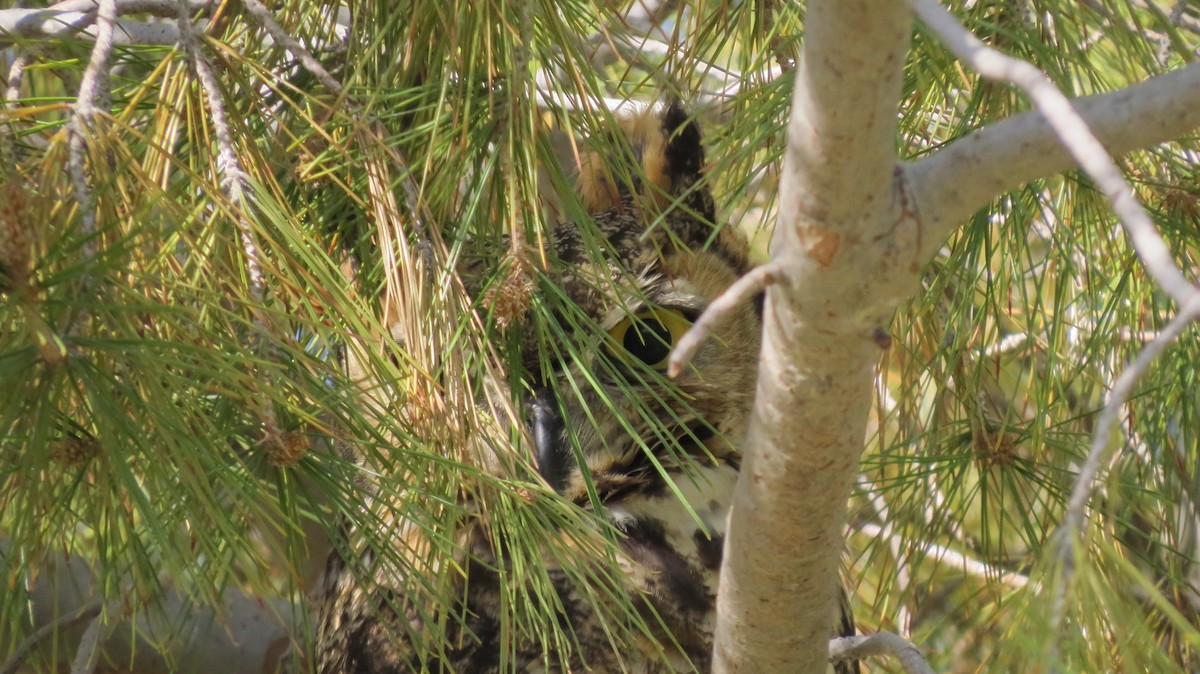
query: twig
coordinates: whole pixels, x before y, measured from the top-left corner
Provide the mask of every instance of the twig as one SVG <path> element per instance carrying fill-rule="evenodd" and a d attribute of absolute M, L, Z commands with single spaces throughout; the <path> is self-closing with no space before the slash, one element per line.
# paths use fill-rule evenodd
<path fill-rule="evenodd" d="M 626 29 L 648 35 L 656 32 L 665 39 L 669 37 L 662 25 L 671 12 L 675 11 L 680 3 L 676 0 L 638 0 L 630 5 L 626 13 L 617 18 Z"/>
<path fill-rule="evenodd" d="M 197 75 L 209 106 L 218 152 L 216 166 L 218 183 L 232 207 L 234 220 L 241 241 L 254 316 L 253 323 L 264 334 L 269 333 L 258 308 L 263 306 L 266 295 L 266 283 L 260 262 L 260 246 L 248 216 L 250 204 L 247 198 L 247 177 L 234 146 L 233 135 L 224 104 L 220 86 L 209 62 L 202 50 L 197 33 L 190 16 L 191 11 L 187 0 L 177 0 L 177 21 L 181 35 L 181 42 Z M 264 430 L 262 442 L 271 454 L 283 441 L 283 435 L 272 400 L 269 396 L 262 398 L 257 411 Z M 263 389 L 269 390 L 272 386 L 270 371 L 261 373 Z M 268 339 L 267 348 L 272 348 Z"/>
<path fill-rule="evenodd" d="M 34 53 L 32 49 L 27 49 L 19 52 L 12 61 L 7 76 L 7 81 L 2 102 L 0 106 L 0 111 L 7 111 L 12 109 L 12 102 L 21 97 L 21 85 L 25 71 L 34 58 Z M 16 135 L 12 118 L 0 124 L 0 170 L 11 170 L 17 163 L 16 141 Z"/>
<path fill-rule="evenodd" d="M 263 27 L 274 40 L 288 51 L 324 86 L 333 93 L 340 96 L 344 93 L 344 88 L 312 54 L 306 47 L 278 24 L 270 10 L 257 0 L 242 0 L 245 8 Z M 409 161 L 395 148 L 385 142 L 378 142 L 379 146 L 384 148 L 392 161 L 400 170 L 401 186 L 405 195 L 405 203 L 415 220 L 416 229 L 421 238 L 420 248 L 427 249 L 427 234 L 424 230 L 424 223 L 428 220 L 421 205 L 420 190 L 413 179 Z M 384 137 L 386 130 L 377 119 L 371 118 L 358 132 L 363 135 L 378 140 Z M 360 111 L 361 107 L 355 100 L 347 98 L 344 103 L 350 111 Z"/>
<path fill-rule="evenodd" d="M 69 172 L 82 219 L 83 253 L 85 260 L 93 260 L 97 254 L 96 219 L 93 196 L 88 180 L 86 165 L 86 146 L 85 133 L 98 113 L 97 105 L 98 99 L 108 99 L 108 64 L 112 53 L 114 23 L 116 19 L 116 0 L 101 0 L 96 18 L 97 26 L 97 37 L 75 101 L 72 118 L 68 126 Z"/>
<path fill-rule="evenodd" d="M 1062 626 L 1066 610 L 1066 598 L 1074 568 L 1074 543 L 1084 524 L 1086 503 L 1090 500 L 1094 483 L 1101 466 L 1107 463 L 1111 450 L 1109 446 L 1113 426 L 1138 380 L 1154 361 L 1192 322 L 1200 317 L 1200 293 L 1188 302 L 1162 331 L 1143 349 L 1118 378 L 1109 394 L 1096 426 L 1087 458 L 1077 478 L 1063 522 L 1057 533 L 1057 554 L 1062 563 L 1062 576 L 1059 580 L 1052 608 L 1051 625 L 1056 632 Z"/>
<path fill-rule="evenodd" d="M 0 46 L 26 39 L 98 39 L 100 32 L 92 29 L 103 3 L 93 0 L 68 0 L 46 8 L 19 8 L 0 10 Z M 114 44 L 151 44 L 172 45 L 178 43 L 179 35 L 176 25 L 162 22 L 127 20 L 113 20 L 114 30 L 111 39 Z M 176 10 L 174 0 L 115 0 L 116 16 L 142 13 L 164 17 L 173 16 Z M 211 0 L 189 0 L 189 6 L 194 12 L 211 6 Z"/>
<path fill-rule="evenodd" d="M 1032 338 L 1028 333 L 1018 332 L 1004 336 L 996 342 L 980 349 L 975 354 L 975 358 L 992 358 L 997 357 L 1017 351 L 1025 348 Z"/>
<path fill-rule="evenodd" d="M 422 251 L 429 250 L 428 234 L 425 230 L 425 224 L 428 220 L 421 202 L 420 190 L 414 181 L 408 160 L 392 144 L 380 141 L 386 134 L 386 130 L 378 120 L 371 116 L 359 130 L 359 134 L 377 141 L 377 146 L 382 147 L 399 170 L 401 186 L 405 196 L 405 204 L 414 219 L 414 226 L 421 240 L 418 245 Z M 270 10 L 257 0 L 243 0 L 243 4 L 247 10 L 263 27 L 274 40 L 288 51 L 324 86 L 336 95 L 343 95 L 344 88 L 311 53 L 306 47 L 278 24 Z M 343 101 L 348 109 L 356 112 L 361 111 L 361 106 L 350 97 Z"/>
<path fill-rule="evenodd" d="M 1094 12 L 1099 16 L 1119 29 L 1132 32 L 1136 31 L 1140 32 L 1152 41 L 1161 43 L 1166 37 L 1162 32 L 1150 30 L 1147 26 L 1132 26 L 1115 12 L 1110 10 L 1108 6 L 1100 0 L 1082 0 L 1081 4 Z"/>
<path fill-rule="evenodd" d="M 1187 4 L 1186 0 L 1178 0 L 1171 9 L 1169 14 L 1166 14 L 1165 18 L 1178 27 L 1200 36 L 1200 21 L 1186 13 Z M 1145 0 L 1133 0 L 1133 4 L 1138 7 L 1146 10 L 1162 14 L 1162 9 Z"/>
<path fill-rule="evenodd" d="M 1006 55 L 985 45 L 964 27 L 936 0 L 908 0 L 908 4 L 928 27 L 941 37 L 951 51 L 986 77 L 1012 83 L 1026 92 L 1079 165 L 1091 177 L 1108 200 L 1127 232 L 1145 267 L 1165 291 L 1182 307 L 1197 290 L 1174 264 L 1170 251 L 1107 152 L 1067 97 L 1040 71 L 1030 63 Z"/>
<path fill-rule="evenodd" d="M 928 557 L 932 557 L 937 563 L 945 563 L 970 575 L 997 581 L 1014 588 L 1023 589 L 1032 585 L 1034 590 L 1038 590 L 1038 584 L 1024 575 L 998 568 L 990 564 L 969 557 L 951 549 L 934 543 L 920 541 L 916 543 Z M 871 523 L 855 526 L 857 531 L 869 537 L 875 538 L 885 536 L 890 537 L 895 535 L 893 530 Z"/>
<path fill-rule="evenodd" d="M 305 47 L 278 24 L 270 10 L 256 0 L 242 0 L 243 6 L 263 27 L 277 43 L 281 45 L 295 57 L 311 73 L 328 89 L 335 94 L 340 95 L 344 92 L 341 85 Z"/>
<path fill-rule="evenodd" d="M 97 598 L 69 615 L 62 616 L 50 623 L 42 626 L 25 639 L 10 655 L 6 661 L 0 666 L 0 674 L 14 674 L 25 660 L 30 652 L 41 642 L 49 637 L 72 627 L 80 622 L 96 617 L 103 608 L 103 603 Z"/>
<path fill-rule="evenodd" d="M 623 99 L 608 97 L 581 96 L 576 94 L 559 90 L 553 86 L 551 75 L 545 71 L 541 71 L 536 75 L 539 86 L 536 91 L 536 101 L 541 109 L 554 111 L 561 110 L 569 112 L 578 112 L 592 110 L 606 110 L 614 114 L 636 107 L 637 103 L 628 99 Z"/>
<path fill-rule="evenodd" d="M 103 611 L 99 611 L 87 628 L 82 637 L 70 670 L 71 674 L 93 674 L 97 665 L 101 651 L 101 646 L 114 626 Z"/>
<path fill-rule="evenodd" d="M 868 636 L 839 637 L 829 640 L 829 661 L 857 660 L 884 655 L 896 658 L 908 674 L 933 674 L 933 671 L 916 646 L 898 635 L 887 632 L 878 632 Z"/>
<path fill-rule="evenodd" d="M 925 24 L 942 38 L 953 52 L 985 76 L 1015 84 L 1027 93 L 1061 143 L 1106 196 L 1149 274 L 1179 305 L 1179 311 L 1166 328 L 1145 347 L 1115 382 L 1097 422 L 1088 456 L 1077 478 L 1058 537 L 1058 553 L 1063 569 L 1052 611 L 1051 624 L 1056 631 L 1061 627 L 1065 614 L 1066 597 L 1074 567 L 1074 545 L 1085 521 L 1085 509 L 1101 466 L 1107 463 L 1112 428 L 1137 381 L 1159 354 L 1193 321 L 1200 317 L 1200 292 L 1175 264 L 1169 249 L 1107 152 L 1072 103 L 1033 65 L 986 47 L 935 0 L 908 0 L 909 4 Z"/>
<path fill-rule="evenodd" d="M 246 178 L 234 146 L 233 137 L 217 79 L 208 60 L 202 51 L 190 15 L 191 9 L 187 0 L 177 0 L 177 21 L 181 35 L 181 41 L 203 89 L 210 110 L 216 143 L 218 148 L 217 167 L 219 184 L 236 211 L 235 220 L 239 230 L 252 297 L 256 304 L 261 304 L 265 295 L 265 282 L 259 261 L 260 249 L 251 225 L 246 216 L 249 206 L 245 196 Z"/>
<path fill-rule="evenodd" d="M 1068 509 L 1062 527 L 1067 532 L 1078 531 L 1084 519 L 1086 503 L 1090 498 L 1093 483 L 1101 466 L 1107 463 L 1111 432 L 1122 406 L 1127 402 L 1135 384 L 1161 352 L 1169 345 L 1194 321 L 1200 318 L 1200 293 L 1197 293 L 1137 356 L 1126 368 L 1114 384 L 1097 422 L 1088 456 L 1079 474 L 1068 505 Z"/>
<path fill-rule="evenodd" d="M 680 340 L 671 353 L 668 363 L 668 376 L 677 377 L 712 330 L 733 309 L 743 305 L 753 295 L 762 291 L 777 280 L 782 264 L 773 261 L 755 268 L 737 280 L 724 292 L 711 302 L 694 324 Z"/>
<path fill-rule="evenodd" d="M 32 50 L 26 50 L 21 52 L 14 58 L 7 75 L 7 80 L 4 98 L 6 104 L 20 97 L 20 91 L 22 82 L 24 78 L 25 70 L 34 57 Z"/>

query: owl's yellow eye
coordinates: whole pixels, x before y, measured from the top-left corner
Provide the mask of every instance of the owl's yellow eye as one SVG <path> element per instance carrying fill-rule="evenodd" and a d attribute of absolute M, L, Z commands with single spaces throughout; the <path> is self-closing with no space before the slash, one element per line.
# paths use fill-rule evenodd
<path fill-rule="evenodd" d="M 652 310 L 644 310 L 632 317 L 624 319 L 609 331 L 608 352 L 617 357 L 627 361 L 631 356 L 652 367 L 665 367 L 667 358 L 674 345 L 692 325 L 682 312 L 672 309 L 659 308 Z"/>

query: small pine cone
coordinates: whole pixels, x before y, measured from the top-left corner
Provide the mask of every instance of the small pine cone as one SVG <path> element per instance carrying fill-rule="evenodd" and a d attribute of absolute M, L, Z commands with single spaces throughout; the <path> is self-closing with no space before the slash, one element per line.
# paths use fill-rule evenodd
<path fill-rule="evenodd" d="M 48 326 L 44 325 L 36 329 L 35 340 L 39 354 L 44 364 L 51 367 L 57 366 L 67 358 L 66 348 L 62 340 L 52 332 Z"/>
<path fill-rule="evenodd" d="M 54 443 L 50 450 L 50 459 L 66 467 L 75 467 L 84 464 L 100 453 L 100 443 L 95 437 L 82 437 L 68 436 Z"/>
<path fill-rule="evenodd" d="M 323 135 L 315 134 L 300 142 L 298 161 L 296 165 L 296 173 L 301 182 L 310 183 L 314 187 L 321 187 L 330 183 L 328 162 L 322 162 L 319 157 L 329 148 L 329 142 Z"/>
<path fill-rule="evenodd" d="M 1162 202 L 1165 209 L 1174 214 L 1179 214 L 1193 220 L 1200 215 L 1200 199 L 1195 192 L 1181 189 L 1168 189 L 1163 193 Z"/>
<path fill-rule="evenodd" d="M 1019 437 L 1016 433 L 987 430 L 982 430 L 974 434 L 973 442 L 977 462 L 987 468 L 995 467 L 1000 468 L 1012 465 L 1020 455 L 1019 448 Z"/>
<path fill-rule="evenodd" d="M 534 288 L 534 281 L 530 262 L 524 255 L 517 252 L 510 251 L 505 257 L 508 267 L 506 275 L 500 283 L 489 288 L 485 297 L 485 305 L 489 307 L 498 327 L 503 331 L 516 322 L 522 319 L 531 306 Z"/>
<path fill-rule="evenodd" d="M 287 431 L 265 441 L 268 465 L 279 468 L 296 466 L 309 450 L 310 445 L 308 437 L 299 431 Z"/>
<path fill-rule="evenodd" d="M 27 282 L 30 270 L 31 252 L 34 240 L 29 196 L 19 178 L 9 177 L 0 187 L 0 273 L 7 277 L 12 286 L 23 285 Z"/>

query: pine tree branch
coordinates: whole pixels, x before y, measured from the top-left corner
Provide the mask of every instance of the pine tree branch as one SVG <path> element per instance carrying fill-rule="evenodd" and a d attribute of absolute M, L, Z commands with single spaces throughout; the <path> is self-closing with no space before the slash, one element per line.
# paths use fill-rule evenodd
<path fill-rule="evenodd" d="M 1076 481 L 1058 537 L 1057 552 L 1063 576 L 1057 582 L 1051 622 L 1055 632 L 1063 627 L 1077 548 L 1096 477 L 1112 452 L 1111 432 L 1137 381 L 1169 344 L 1200 317 L 1200 289 L 1175 265 L 1172 253 L 1108 154 L 1168 140 L 1200 126 L 1200 68 L 1194 65 L 1117 92 L 1071 102 L 1036 67 L 983 45 L 934 0 L 908 0 L 922 21 L 945 41 L 954 53 L 986 77 L 1016 84 L 1029 95 L 1038 110 L 989 127 L 910 167 L 907 172 L 928 237 L 923 255 L 928 255 L 957 222 L 1000 192 L 1077 164 L 1093 178 L 1119 218 L 1147 272 L 1181 306 L 1176 316 L 1138 355 L 1114 383 L 1096 426 L 1089 453 Z"/>
<path fill-rule="evenodd" d="M 101 610 L 91 621 L 83 634 L 70 670 L 72 674 L 93 674 L 100 658 L 104 642 L 115 627 L 108 614 L 108 608 Z"/>
<path fill-rule="evenodd" d="M 1005 189 L 1077 163 L 1094 179 L 1120 219 L 1147 271 L 1182 308 L 1168 326 L 1139 353 L 1114 384 L 1096 426 L 1087 460 L 1079 474 L 1060 533 L 1059 552 L 1064 571 L 1055 602 L 1053 625 L 1061 625 L 1072 571 L 1075 538 L 1084 526 L 1085 510 L 1097 475 L 1110 453 L 1112 427 L 1138 380 L 1161 352 L 1200 315 L 1200 291 L 1175 264 L 1172 253 L 1108 154 L 1109 149 L 1126 149 L 1174 137 L 1200 125 L 1200 69 L 1194 65 L 1116 93 L 1094 97 L 1072 104 L 1042 73 L 1028 63 L 1004 55 L 983 45 L 934 0 L 908 0 L 923 22 L 943 38 L 954 53 L 988 78 L 1011 82 L 1026 91 L 1040 111 L 1036 123 L 1027 114 L 973 134 L 974 147 L 960 142 L 909 169 L 918 194 L 922 184 L 940 187 L 942 196 L 956 191 L 942 189 L 939 172 L 954 170 L 962 186 L 956 200 L 920 199 L 925 226 L 934 230 L 931 238 L 940 241 L 948 221 L 966 216 L 967 203 L 989 201 L 997 188 Z M 993 155 L 1002 147 L 1021 149 L 1020 161 L 1007 162 Z M 976 162 L 981 162 L 990 178 L 1009 182 L 1002 186 L 980 177 Z M 1064 149 L 1059 152 L 1043 151 L 1056 145 Z M 1161 135 L 1146 135 L 1147 128 Z M 956 154 L 955 147 L 967 147 Z"/>
<path fill-rule="evenodd" d="M 249 188 L 245 172 L 233 143 L 233 133 L 228 120 L 219 83 L 207 57 L 202 51 L 199 38 L 191 18 L 191 10 L 186 0 L 177 0 L 177 19 L 181 37 L 181 41 L 198 79 L 208 105 L 218 152 L 217 162 L 218 182 L 235 211 L 234 215 L 243 247 L 245 265 L 250 282 L 251 295 L 256 304 L 261 304 L 264 298 L 266 284 L 259 260 L 260 248 L 251 224 L 245 214 L 250 211 L 246 194 Z"/>
<path fill-rule="evenodd" d="M 975 212 L 987 205 L 996 196 L 1032 180 L 1076 167 L 1074 160 L 1043 113 L 1034 110 L 998 122 L 957 140 L 932 155 L 907 166 L 906 172 L 921 205 L 924 247 L 921 254 L 923 259 L 930 257 L 953 229 Z M 1072 100 L 1072 106 L 1097 139 L 1114 155 L 1177 138 L 1200 127 L 1200 64 L 1194 64 L 1114 92 Z"/>
<path fill-rule="evenodd" d="M 1101 146 L 1082 123 L 1097 119 L 1108 125 L 1101 137 L 1127 148 L 1176 137 L 1200 123 L 1192 68 L 1088 102 L 1081 119 L 1035 68 L 988 55 L 985 72 L 1012 77 L 1032 88 L 1053 119 L 1030 114 L 995 126 L 974 136 L 989 143 L 984 153 L 963 140 L 919 163 L 897 166 L 892 150 L 895 85 L 884 76 L 902 62 L 906 36 L 886 37 L 888 30 L 907 31 L 907 14 L 896 6 L 811 3 L 808 10 L 803 58 L 798 71 L 773 251 L 781 266 L 780 281 L 768 290 L 757 402 L 731 519 L 720 591 L 715 671 L 782 670 L 816 671 L 816 663 L 786 660 L 785 651 L 808 654 L 822 627 L 811 619 L 823 614 L 821 577 L 831 590 L 841 516 L 862 437 L 871 387 L 872 339 L 890 319 L 892 301 L 914 292 L 919 271 L 956 225 L 996 195 L 1032 178 L 1084 163 L 1120 210 L 1144 260 L 1175 298 L 1188 298 L 1193 288 L 1163 254 L 1166 249 Z M 979 52 L 972 36 L 950 31 L 965 59 Z M 949 16 L 935 2 L 913 1 L 932 23 Z M 808 620 L 775 601 L 779 596 L 809 612 Z M 786 620 L 796 631 L 791 634 L 775 630 L 774 619 Z M 1134 123 L 1130 110 L 1151 113 L 1145 125 Z M 1069 133 L 1070 150 L 1056 148 L 1062 132 Z M 992 153 L 1008 153 L 1009 162 L 994 165 Z M 1099 108 L 1116 104 L 1124 109 L 1120 117 Z M 1025 135 L 1015 144 L 1012 128 Z"/>
<path fill-rule="evenodd" d="M 1169 250 L 1101 142 L 1089 127 L 1088 122 L 1042 72 L 1027 62 L 1007 56 L 984 45 L 968 31 L 936 0 L 908 0 L 924 23 L 941 37 L 953 53 L 986 77 L 1015 84 L 1029 95 L 1056 138 L 1067 150 L 1068 156 L 1062 158 L 1083 168 L 1094 180 L 1123 224 L 1146 267 L 1166 292 L 1182 305 L 1194 291 L 1194 285 L 1175 267 Z M 1159 140 L 1169 139 L 1200 125 L 1200 69 L 1193 65 L 1182 72 L 1192 71 L 1193 107 L 1192 113 L 1179 115 L 1186 127 Z M 1055 166 L 1044 159 L 1040 165 L 1049 169 L 1047 173 L 1057 172 L 1069 166 Z M 959 173 L 959 183 L 971 185 L 977 176 Z M 1125 119 L 1129 126 L 1140 126 L 1149 121 L 1139 117 Z M 930 207 L 922 203 L 922 214 L 928 221 L 933 219 Z M 945 234 L 934 229 L 929 238 L 941 241 Z M 1030 154 L 1045 157 L 1038 145 Z"/>
<path fill-rule="evenodd" d="M 1006 570 L 968 556 L 947 547 L 929 542 L 918 541 L 911 541 L 926 555 L 940 564 L 944 563 L 969 575 L 999 582 L 1016 589 L 1024 589 L 1031 586 L 1036 591 L 1039 587 L 1039 583 L 1022 574 Z M 855 526 L 856 532 L 871 538 L 886 537 L 890 539 L 896 536 L 888 527 L 870 523 Z M 903 561 L 896 559 L 897 566 Z"/>
<path fill-rule="evenodd" d="M 30 65 L 34 57 L 32 50 L 27 49 L 18 52 L 12 60 L 7 75 L 0 112 L 10 112 L 15 109 L 13 101 L 20 97 L 21 85 L 24 78 L 26 68 Z M 12 123 L 7 121 L 0 125 L 0 160 L 7 169 L 15 165 L 17 160 L 16 139 Z"/>
<path fill-rule="evenodd" d="M 253 18 L 258 21 L 273 39 L 297 58 L 302 66 L 312 74 L 331 92 L 338 95 L 344 93 L 341 85 L 308 50 L 299 41 L 280 26 L 269 9 L 256 0 L 242 0 L 242 5 Z"/>
<path fill-rule="evenodd" d="M 1167 17 L 1170 21 L 1180 28 L 1198 35 L 1200 35 L 1200 20 L 1186 14 L 1184 11 L 1187 5 L 1186 0 L 1177 0 L 1174 6 Z M 1163 12 L 1163 8 L 1157 6 L 1145 0 L 1131 0 L 1133 5 L 1142 9 L 1157 12 Z"/>
<path fill-rule="evenodd" d="M 713 672 L 824 672 L 846 511 L 865 432 L 878 348 L 874 337 L 890 317 L 894 294 L 915 289 L 915 261 L 896 255 L 890 238 L 916 227 L 896 219 L 894 192 L 896 113 L 911 25 L 910 14 L 903 2 L 813 0 L 808 4 L 802 57 L 797 72 L 779 200 L 779 219 L 771 246 L 778 279 L 767 292 L 756 401 L 734 498 L 721 573 Z"/>
<path fill-rule="evenodd" d="M 192 598 L 168 585 L 150 606 L 131 617 L 124 611 L 112 613 L 105 629 L 110 636 L 97 645 L 94 653 L 111 662 L 133 662 L 136 655 L 138 674 L 167 674 L 180 671 L 219 671 L 223 674 L 256 674 L 279 671 L 276 666 L 285 661 L 298 626 L 306 624 L 289 600 L 249 595 L 234 589 L 223 592 L 219 608 L 198 607 Z M 0 672 L 20 671 L 20 664 L 37 651 L 45 658 L 76 659 L 80 656 L 84 630 L 77 629 L 79 623 L 95 617 L 106 607 L 97 578 L 85 559 L 75 555 L 55 555 L 38 562 L 37 582 L 33 584 L 29 597 L 34 631 L 0 667 Z M 0 559 L 12 558 L 8 541 L 0 536 Z M 107 610 L 116 611 L 128 598 L 119 596 L 116 604 L 109 603 Z M 188 627 L 181 633 L 180 624 Z"/>
<path fill-rule="evenodd" d="M 109 62 L 113 47 L 114 26 L 116 19 L 115 0 L 102 0 L 96 17 L 97 37 L 74 104 L 68 128 L 69 170 L 82 221 L 82 234 L 84 238 L 84 257 L 89 261 L 94 259 L 98 251 L 95 207 L 86 164 L 86 135 L 99 113 L 99 107 L 108 107 L 106 103 L 109 98 Z"/>
<path fill-rule="evenodd" d="M 668 362 L 668 376 L 674 377 L 678 376 L 711 332 L 728 313 L 750 301 L 753 296 L 764 291 L 766 287 L 775 282 L 778 265 L 774 263 L 767 263 L 752 270 L 739 279 L 710 304 L 673 349 Z"/>
<path fill-rule="evenodd" d="M 175 16 L 177 11 L 177 2 L 173 0 L 116 0 L 115 7 L 118 15 L 137 14 L 147 14 L 158 17 L 171 18 Z M 65 0 L 44 9 L 37 9 L 5 10 L 3 11 L 40 13 L 77 12 L 93 15 L 98 14 L 100 0 Z M 189 0 L 188 5 L 192 11 L 207 9 L 212 5 L 214 0 Z"/>
<path fill-rule="evenodd" d="M 81 606 L 75 612 L 60 617 L 47 624 L 41 626 L 28 637 L 9 655 L 7 660 L 0 667 L 0 674 L 15 674 L 25 661 L 29 654 L 45 640 L 55 636 L 81 622 L 96 617 L 105 606 L 97 598 Z"/>
<path fill-rule="evenodd" d="M 1091 498 L 1097 476 L 1115 449 L 1111 440 L 1112 432 L 1122 408 L 1128 401 L 1137 382 L 1163 351 L 1200 317 L 1200 291 L 1193 291 L 1192 296 L 1184 304 L 1176 315 L 1124 370 L 1113 385 L 1096 424 L 1087 458 L 1077 477 L 1063 522 L 1057 534 L 1057 550 L 1064 574 L 1058 582 L 1051 623 L 1056 630 L 1061 627 L 1065 616 L 1066 597 L 1075 566 L 1074 562 L 1075 546 L 1086 522 L 1086 507 Z"/>

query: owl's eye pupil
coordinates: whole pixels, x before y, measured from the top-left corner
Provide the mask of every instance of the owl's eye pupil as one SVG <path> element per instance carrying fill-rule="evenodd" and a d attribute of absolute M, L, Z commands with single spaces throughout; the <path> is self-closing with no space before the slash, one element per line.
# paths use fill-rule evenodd
<path fill-rule="evenodd" d="M 625 333 L 623 341 L 624 348 L 631 354 L 649 365 L 655 365 L 666 359 L 669 354 L 672 343 L 672 335 L 670 329 L 656 318 L 649 317 L 633 323 Z"/>
<path fill-rule="evenodd" d="M 618 361 L 630 364 L 636 359 L 649 366 L 658 369 L 664 368 L 671 350 L 680 337 L 691 327 L 692 321 L 683 310 L 667 307 L 659 307 L 646 309 L 619 322 L 608 331 L 610 339 L 606 347 L 607 353 Z"/>

